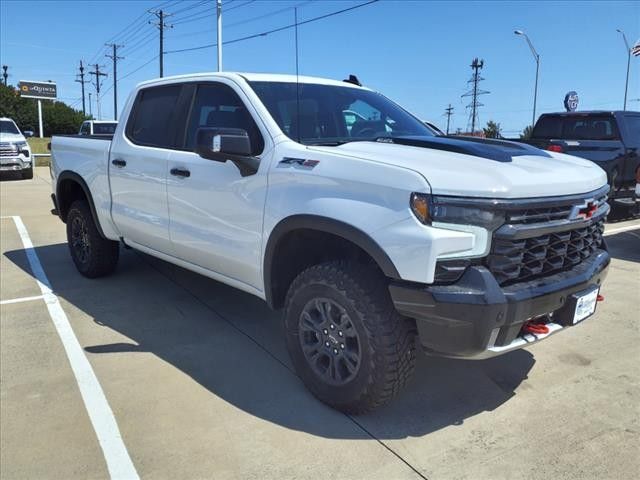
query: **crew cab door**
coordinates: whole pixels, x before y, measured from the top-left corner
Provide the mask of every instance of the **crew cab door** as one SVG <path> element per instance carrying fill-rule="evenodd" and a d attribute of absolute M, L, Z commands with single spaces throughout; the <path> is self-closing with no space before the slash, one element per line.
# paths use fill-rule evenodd
<path fill-rule="evenodd" d="M 618 115 L 618 119 L 623 136 L 623 140 L 626 151 L 626 156 L 624 170 L 622 177 L 626 185 L 633 187 L 635 183 L 636 172 L 640 167 L 640 113 L 632 112 L 625 112 Z"/>
<path fill-rule="evenodd" d="M 262 224 L 267 184 L 266 170 L 271 141 L 264 128 L 257 127 L 261 122 L 242 91 L 231 81 L 220 80 L 197 85 L 184 136 L 182 151 L 174 151 L 169 155 L 167 186 L 170 217 L 170 233 L 176 257 L 231 279 L 262 289 L 261 261 Z M 195 153 L 196 132 L 199 127 L 224 128 L 239 128 L 248 132 L 252 146 L 252 155 L 261 159 L 258 172 L 243 176 L 237 166 L 230 161 L 223 162 L 206 159 Z"/>
<path fill-rule="evenodd" d="M 161 252 L 169 254 L 172 247 L 169 235 L 169 218 L 167 198 L 167 189 L 168 159 L 175 145 L 176 120 L 179 115 L 179 100 L 182 89 L 180 83 L 150 87 L 139 91 L 128 117 L 126 128 L 118 129 L 114 137 L 109 158 L 109 169 L 112 200 L 112 219 L 126 242 L 140 245 Z"/>

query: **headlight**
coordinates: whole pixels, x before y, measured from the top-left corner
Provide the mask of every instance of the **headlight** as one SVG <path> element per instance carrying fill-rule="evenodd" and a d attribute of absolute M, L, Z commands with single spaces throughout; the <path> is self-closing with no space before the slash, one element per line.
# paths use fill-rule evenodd
<path fill-rule="evenodd" d="M 421 223 L 428 225 L 439 223 L 476 226 L 492 231 L 502 225 L 505 221 L 505 217 L 504 213 L 487 207 L 479 208 L 473 205 L 473 199 L 439 196 L 435 196 L 419 193 L 412 193 L 410 199 L 411 210 Z"/>
<path fill-rule="evenodd" d="M 30 153 L 29 147 L 27 142 L 15 142 L 14 144 L 18 153 L 22 153 L 23 155 L 29 157 Z"/>

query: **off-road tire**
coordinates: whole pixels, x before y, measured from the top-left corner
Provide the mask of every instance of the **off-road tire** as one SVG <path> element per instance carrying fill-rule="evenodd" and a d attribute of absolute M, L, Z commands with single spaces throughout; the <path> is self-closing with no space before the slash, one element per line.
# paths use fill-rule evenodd
<path fill-rule="evenodd" d="M 21 172 L 22 179 L 32 179 L 33 177 L 33 167 L 28 167 L 30 168 L 24 169 Z"/>
<path fill-rule="evenodd" d="M 98 230 L 88 204 L 85 200 L 77 200 L 72 203 L 67 216 L 66 227 L 68 244 L 71 256 L 79 272 L 85 277 L 94 278 L 105 276 L 113 272 L 117 264 L 119 256 L 119 243 L 103 238 Z M 82 242 L 77 242 L 79 228 L 81 232 Z"/>
<path fill-rule="evenodd" d="M 291 284 L 285 302 L 286 343 L 296 371 L 308 389 L 321 401 L 338 410 L 352 414 L 364 413 L 387 403 L 400 392 L 411 377 L 415 367 L 417 334 L 414 320 L 401 316 L 393 306 L 385 277 L 375 267 L 344 261 L 334 261 L 313 266 L 300 273 Z M 349 382 L 343 385 L 333 385 L 323 379 L 305 355 L 302 346 L 300 322 L 304 309 L 315 298 L 329 299 L 344 309 L 358 335 L 361 356 L 357 372 Z"/>

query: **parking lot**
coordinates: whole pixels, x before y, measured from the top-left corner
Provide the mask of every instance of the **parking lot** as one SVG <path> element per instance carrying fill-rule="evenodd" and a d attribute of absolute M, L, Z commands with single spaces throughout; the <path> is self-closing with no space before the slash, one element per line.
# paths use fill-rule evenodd
<path fill-rule="evenodd" d="M 461 361 L 420 356 L 417 371 L 409 387 L 391 405 L 368 415 L 351 417 L 332 410 L 315 400 L 295 375 L 286 351 L 279 312 L 272 312 L 257 298 L 132 250 L 123 250 L 115 275 L 91 281 L 78 274 L 68 254 L 64 225 L 51 212 L 49 169 L 38 166 L 34 180 L 21 181 L 3 177 L 1 188 L 1 335 L 0 469 L 2 478 L 168 478 L 375 478 L 482 479 L 511 478 L 640 479 L 640 221 L 614 217 L 605 234 L 613 260 L 596 315 L 582 324 L 529 348 L 486 361 Z"/>

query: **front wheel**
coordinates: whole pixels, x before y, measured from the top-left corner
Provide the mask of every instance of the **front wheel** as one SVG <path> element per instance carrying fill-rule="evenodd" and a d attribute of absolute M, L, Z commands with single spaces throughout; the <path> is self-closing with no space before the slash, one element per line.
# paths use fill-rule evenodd
<path fill-rule="evenodd" d="M 32 166 L 26 169 L 23 169 L 21 173 L 22 179 L 32 179 L 33 177 L 33 168 Z"/>
<path fill-rule="evenodd" d="M 286 343 L 296 371 L 309 390 L 319 399 L 332 407 L 347 413 L 364 413 L 388 402 L 401 390 L 411 376 L 415 367 L 416 330 L 414 321 L 399 315 L 393 306 L 384 276 L 372 267 L 343 261 L 336 261 L 313 266 L 302 272 L 293 282 L 287 295 L 285 309 Z"/>
<path fill-rule="evenodd" d="M 87 201 L 77 200 L 70 206 L 66 224 L 68 244 L 71 256 L 79 272 L 89 278 L 96 278 L 110 274 L 116 267 L 119 256 L 119 243 L 104 238 L 100 235 Z"/>

